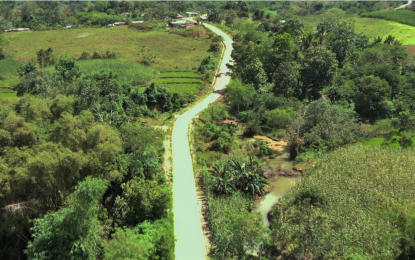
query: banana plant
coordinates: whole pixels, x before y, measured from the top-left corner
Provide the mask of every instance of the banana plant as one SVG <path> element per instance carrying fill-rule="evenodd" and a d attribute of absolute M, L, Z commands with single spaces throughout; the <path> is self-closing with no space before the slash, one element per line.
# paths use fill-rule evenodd
<path fill-rule="evenodd" d="M 235 179 L 233 173 L 229 168 L 227 164 L 223 167 L 222 171 L 218 166 L 214 166 L 213 170 L 208 171 L 214 174 L 210 176 L 212 177 L 214 182 L 215 191 L 220 194 L 231 194 L 237 190 L 235 186 Z"/>

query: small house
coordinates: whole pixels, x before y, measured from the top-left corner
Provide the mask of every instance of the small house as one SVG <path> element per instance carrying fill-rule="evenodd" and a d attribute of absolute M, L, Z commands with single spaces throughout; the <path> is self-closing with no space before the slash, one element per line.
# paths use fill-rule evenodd
<path fill-rule="evenodd" d="M 64 27 L 65 29 L 69 29 L 73 27 L 70 25 Z"/>
<path fill-rule="evenodd" d="M 125 25 L 125 22 L 116 22 L 115 21 L 114 26 L 121 26 Z"/>
<path fill-rule="evenodd" d="M 108 24 L 107 27 L 113 27 L 115 25 L 113 24 Z"/>
<path fill-rule="evenodd" d="M 281 23 L 285 23 L 287 21 L 283 20 L 278 21 Z"/>
<path fill-rule="evenodd" d="M 132 24 L 139 24 L 145 22 L 143 21 L 132 21 Z"/>
<path fill-rule="evenodd" d="M 30 29 L 28 28 L 19 28 L 12 31 L 19 32 L 26 31 L 30 31 Z"/>
<path fill-rule="evenodd" d="M 181 21 L 169 22 L 169 26 L 172 27 L 182 27 L 180 28 L 186 27 L 186 21 L 184 20 L 179 20 Z"/>
<path fill-rule="evenodd" d="M 198 12 L 187 12 L 185 13 L 189 16 L 187 17 L 195 17 L 200 13 Z"/>
<path fill-rule="evenodd" d="M 202 21 L 206 21 L 209 19 L 205 16 L 201 16 L 200 18 Z"/>
<path fill-rule="evenodd" d="M 179 14 L 179 15 L 176 16 L 177 19 L 182 19 L 183 17 L 183 16 Z"/>
<path fill-rule="evenodd" d="M 5 32 L 13 32 L 13 29 L 7 29 L 5 30 L 3 31 Z"/>

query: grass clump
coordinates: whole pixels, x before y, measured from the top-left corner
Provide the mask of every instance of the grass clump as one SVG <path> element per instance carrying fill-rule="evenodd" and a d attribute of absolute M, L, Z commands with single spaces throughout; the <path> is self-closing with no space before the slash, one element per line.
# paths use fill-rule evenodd
<path fill-rule="evenodd" d="M 406 239 L 412 240 L 415 235 L 414 218 L 414 207 L 413 198 L 415 194 L 414 167 L 413 160 L 415 152 L 391 147 L 364 147 L 360 145 L 355 145 L 337 150 L 322 157 L 314 168 L 306 171 L 306 176 L 302 179 L 301 184 L 294 187 L 273 209 L 270 215 L 274 237 L 273 244 L 281 246 L 286 254 L 301 258 L 312 259 L 319 257 L 337 259 L 394 259 L 398 255 L 402 255 L 408 249 Z"/>

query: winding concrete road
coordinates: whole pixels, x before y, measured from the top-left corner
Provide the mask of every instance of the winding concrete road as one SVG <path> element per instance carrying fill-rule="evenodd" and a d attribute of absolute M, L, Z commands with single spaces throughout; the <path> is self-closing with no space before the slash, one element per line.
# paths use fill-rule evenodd
<path fill-rule="evenodd" d="M 229 83 L 230 77 L 226 75 L 227 69 L 226 64 L 231 60 L 232 44 L 231 38 L 223 32 L 212 25 L 203 24 L 217 34 L 223 36 L 225 49 L 219 71 L 219 73 L 224 73 L 221 77 L 217 77 L 214 86 L 215 91 L 193 108 L 179 117 L 174 126 L 172 138 L 173 170 L 173 206 L 175 235 L 177 240 L 175 250 L 176 260 L 199 260 L 206 259 L 206 255 L 207 241 L 205 241 L 202 229 L 202 222 L 201 205 L 198 205 L 197 199 L 195 182 L 189 144 L 188 133 L 189 125 L 194 117 L 220 96 L 219 92 Z"/>
<path fill-rule="evenodd" d="M 406 7 L 407 6 L 411 5 L 412 1 L 413 0 L 408 0 L 408 3 L 400 6 L 397 8 L 394 9 L 396 10 L 401 9 Z"/>

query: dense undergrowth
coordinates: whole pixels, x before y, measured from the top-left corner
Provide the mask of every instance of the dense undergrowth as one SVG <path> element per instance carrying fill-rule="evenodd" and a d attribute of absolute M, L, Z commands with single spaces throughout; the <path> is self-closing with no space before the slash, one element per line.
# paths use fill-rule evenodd
<path fill-rule="evenodd" d="M 414 205 L 412 199 L 415 189 L 413 177 L 413 164 L 414 152 L 397 148 L 363 147 L 359 145 L 354 145 L 349 147 L 340 149 L 322 156 L 312 169 L 307 170 L 299 185 L 295 186 L 289 194 L 274 207 L 269 217 L 272 224 L 272 239 L 274 244 L 282 247 L 284 252 L 288 255 L 294 255 L 313 259 L 322 256 L 341 259 L 410 259 L 414 249 L 412 243 L 414 236 Z"/>

